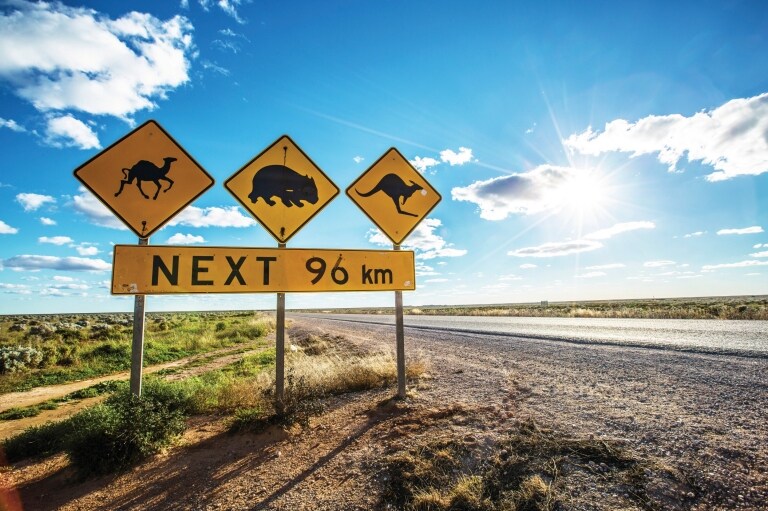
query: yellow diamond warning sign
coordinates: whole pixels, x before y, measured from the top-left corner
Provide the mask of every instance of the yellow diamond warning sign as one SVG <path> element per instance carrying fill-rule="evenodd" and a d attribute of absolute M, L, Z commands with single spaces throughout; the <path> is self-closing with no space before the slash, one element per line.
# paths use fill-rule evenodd
<path fill-rule="evenodd" d="M 346 194 L 379 228 L 394 244 L 399 245 L 441 200 L 440 194 L 410 164 L 394 146 L 389 150 L 346 189 Z"/>
<path fill-rule="evenodd" d="M 214 184 L 213 178 L 155 121 L 149 120 L 76 169 L 73 174 L 119 218 L 141 238 L 147 238 Z"/>
<path fill-rule="evenodd" d="M 234 174 L 225 183 L 225 188 L 239 201 L 241 205 L 255 217 L 279 243 L 285 243 L 339 193 L 339 189 L 301 149 L 285 134 Z"/>

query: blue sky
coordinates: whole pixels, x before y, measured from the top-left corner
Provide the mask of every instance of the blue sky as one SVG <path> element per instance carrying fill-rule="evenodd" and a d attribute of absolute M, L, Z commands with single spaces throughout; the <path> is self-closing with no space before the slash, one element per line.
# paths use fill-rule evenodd
<path fill-rule="evenodd" d="M 276 241 L 224 190 L 222 182 L 285 133 L 343 190 L 393 145 L 441 192 L 443 200 L 403 244 L 417 253 L 417 291 L 405 293 L 406 305 L 516 302 L 756 294 L 768 294 L 768 7 L 761 1 L 685 2 L 619 2 L 303 1 L 255 2 L 228 0 L 33 3 L 0 0 L 0 143 L 5 160 L 0 178 L 0 313 L 132 310 L 133 299 L 109 295 L 112 244 L 136 244 L 136 235 L 121 226 L 74 178 L 71 171 L 145 121 L 154 118 L 215 178 L 217 184 L 150 239 L 152 244 L 272 247 Z M 342 193 L 290 240 L 290 247 L 389 248 L 388 242 Z M 272 308 L 275 295 L 150 296 L 149 310 Z M 288 294 L 287 307 L 392 306 L 392 293 Z"/>

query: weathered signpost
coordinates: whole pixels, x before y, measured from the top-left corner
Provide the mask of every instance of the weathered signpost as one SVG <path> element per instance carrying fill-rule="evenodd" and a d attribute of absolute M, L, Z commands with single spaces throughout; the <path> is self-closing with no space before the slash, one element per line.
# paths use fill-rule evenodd
<path fill-rule="evenodd" d="M 440 196 L 394 147 L 387 152 L 349 187 L 345 192 L 392 241 L 394 250 L 286 249 L 287 241 L 339 194 L 339 189 L 286 134 L 277 140 L 230 177 L 224 186 L 253 217 L 278 241 L 278 248 L 149 246 L 149 237 L 214 184 L 213 178 L 156 122 L 149 120 L 76 169 L 73 175 L 138 236 L 138 245 L 116 245 L 113 253 L 112 295 L 135 294 L 131 376 L 131 391 L 140 397 L 143 356 L 145 301 L 146 294 L 205 293 L 277 293 L 276 336 L 276 405 L 281 408 L 284 400 L 285 292 L 395 291 L 398 380 L 398 396 L 406 397 L 402 290 L 415 290 L 415 263 L 413 251 L 400 251 L 400 244 L 440 200 Z"/>
<path fill-rule="evenodd" d="M 346 194 L 373 222 L 393 243 L 393 251 L 399 251 L 401 244 L 423 219 L 441 201 L 441 196 L 408 161 L 397 149 L 392 147 L 346 189 Z M 402 291 L 396 290 L 395 295 L 396 337 L 397 352 L 398 396 L 404 399 L 406 392 L 405 359 Z"/>
<path fill-rule="evenodd" d="M 149 120 L 89 160 L 74 171 L 74 176 L 129 228 L 137 234 L 139 247 L 148 245 L 150 236 L 214 184 L 213 178 L 155 121 Z M 143 359 L 145 304 L 145 294 L 135 294 L 133 336 L 130 390 L 136 395 L 141 395 L 141 378 Z"/>
<path fill-rule="evenodd" d="M 225 183 L 225 187 L 251 215 L 255 217 L 277 241 L 279 249 L 284 249 L 289 239 L 338 195 L 339 189 L 305 153 L 286 134 L 277 140 L 231 176 Z M 278 407 L 282 407 L 284 393 L 285 293 L 278 291 L 276 309 L 276 398 Z"/>

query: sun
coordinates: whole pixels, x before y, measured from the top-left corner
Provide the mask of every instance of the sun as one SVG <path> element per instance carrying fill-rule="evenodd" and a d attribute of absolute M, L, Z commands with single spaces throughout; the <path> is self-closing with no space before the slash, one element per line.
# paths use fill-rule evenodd
<path fill-rule="evenodd" d="M 595 170 L 589 169 L 577 169 L 555 189 L 555 199 L 562 208 L 570 213 L 576 213 L 581 215 L 598 213 L 605 208 L 606 203 L 610 201 L 610 189 L 605 176 Z"/>

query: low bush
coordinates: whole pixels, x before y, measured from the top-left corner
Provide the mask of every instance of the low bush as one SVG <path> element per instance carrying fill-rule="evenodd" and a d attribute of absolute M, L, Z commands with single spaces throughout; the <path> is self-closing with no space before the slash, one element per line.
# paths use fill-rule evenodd
<path fill-rule="evenodd" d="M 0 348 L 0 374 L 5 373 L 13 373 L 19 371 L 38 367 L 43 360 L 43 353 L 35 348 L 18 346 L 19 347 L 4 347 Z"/>

